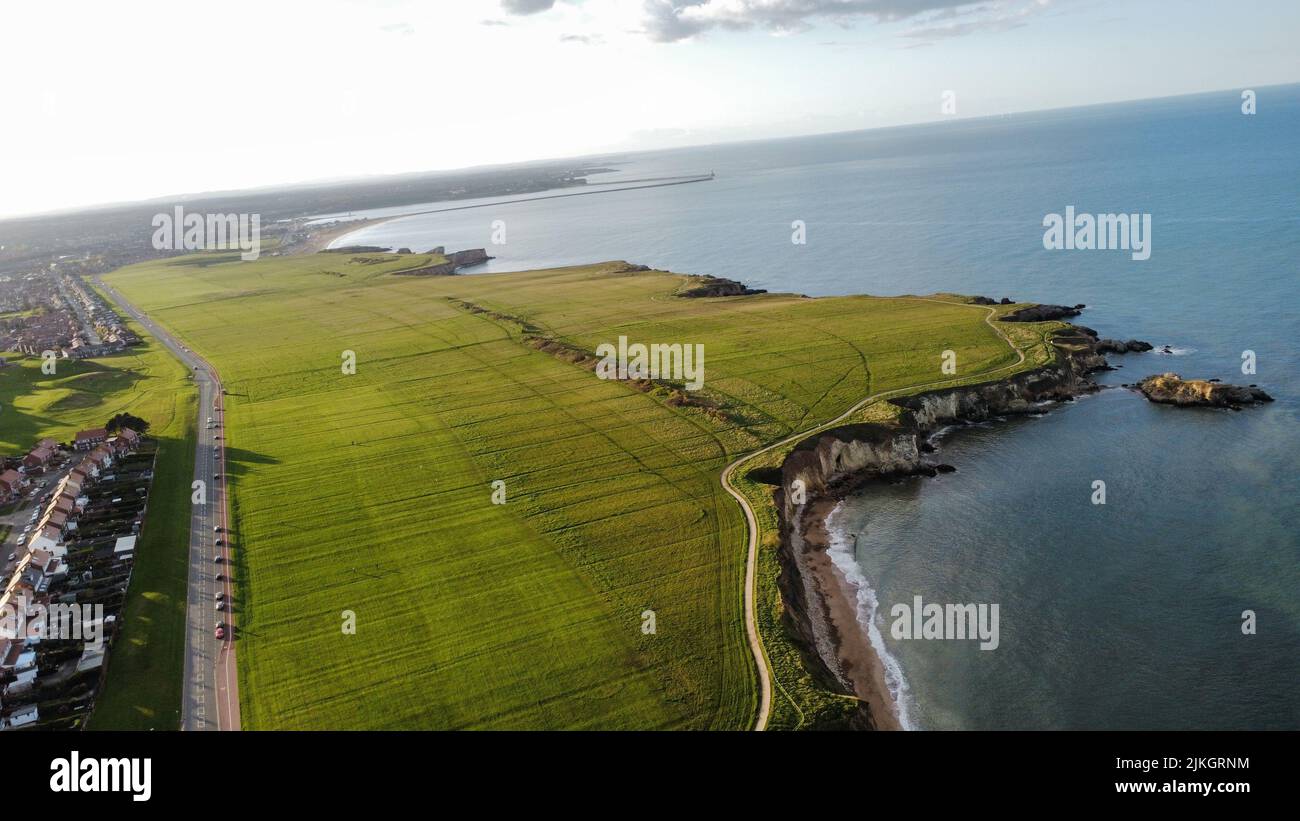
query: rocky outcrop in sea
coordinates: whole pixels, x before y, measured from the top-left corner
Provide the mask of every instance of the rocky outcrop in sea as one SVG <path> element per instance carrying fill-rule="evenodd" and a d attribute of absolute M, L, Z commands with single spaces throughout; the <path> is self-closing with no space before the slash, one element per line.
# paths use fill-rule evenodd
<path fill-rule="evenodd" d="M 1255 385 L 1237 386 L 1212 380 L 1184 379 L 1178 374 L 1169 372 L 1161 374 L 1149 376 L 1132 387 L 1152 402 L 1182 406 L 1195 406 L 1237 409 L 1247 406 L 1274 401 L 1271 396 Z"/>

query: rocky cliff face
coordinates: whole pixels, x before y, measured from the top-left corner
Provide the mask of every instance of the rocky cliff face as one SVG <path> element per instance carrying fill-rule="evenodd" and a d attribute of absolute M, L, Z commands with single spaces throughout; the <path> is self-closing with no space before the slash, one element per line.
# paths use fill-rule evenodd
<path fill-rule="evenodd" d="M 918 430 L 875 424 L 858 424 L 831 429 L 799 444 L 789 455 L 781 466 L 781 489 L 778 496 L 782 521 L 797 522 L 800 505 L 791 502 L 788 491 L 801 481 L 807 500 L 838 495 L 844 491 L 847 484 L 858 481 L 863 475 L 876 476 L 904 475 L 912 473 L 922 466 L 920 436 Z"/>
<path fill-rule="evenodd" d="M 1086 306 L 1081 304 L 1070 306 L 1037 304 L 1028 307 L 1019 309 L 1001 317 L 1001 321 L 1008 322 L 1037 322 L 1068 318 L 1079 315 Z"/>
<path fill-rule="evenodd" d="M 738 281 L 707 275 L 690 275 L 690 282 L 677 292 L 678 296 L 691 298 L 752 295 L 766 293 L 764 289 L 753 289 Z"/>
<path fill-rule="evenodd" d="M 855 424 L 828 429 L 796 445 L 780 467 L 782 491 L 788 491 L 796 480 L 802 481 L 808 500 L 832 494 L 849 482 L 859 482 L 863 475 L 882 476 L 915 473 L 922 467 L 923 438 L 941 426 L 954 423 L 983 421 L 995 416 L 1041 412 L 1040 402 L 1068 399 L 1097 389 L 1088 374 L 1108 366 L 1104 357 L 1096 351 L 1096 339 L 1077 330 L 1058 334 L 1053 340 L 1056 350 L 1053 364 L 996 381 L 923 392 L 891 401 L 904 410 L 897 425 Z M 792 507 L 780 507 L 784 521 L 794 521 L 795 511 Z"/>
<path fill-rule="evenodd" d="M 1055 336 L 1056 356 L 1052 365 L 988 383 L 929 391 L 891 401 L 905 411 L 900 422 L 902 426 L 927 433 L 943 425 L 960 422 L 976 422 L 999 416 L 1040 412 L 1039 404 L 1043 402 L 1065 400 L 1097 389 L 1089 374 L 1109 367 L 1103 355 L 1098 352 L 1096 340 L 1082 332 L 1072 331 Z"/>
<path fill-rule="evenodd" d="M 444 254 L 441 245 L 430 252 L 441 254 L 446 257 L 446 261 L 416 269 L 406 271 L 396 272 L 395 275 L 404 276 L 447 276 L 455 274 L 460 268 L 480 264 L 491 259 L 482 248 L 466 250 Z"/>
<path fill-rule="evenodd" d="M 1077 328 L 1054 336 L 1055 356 L 1053 364 L 997 381 L 929 391 L 892 401 L 904 410 L 897 425 L 873 424 L 846 425 L 826 430 L 796 445 L 780 467 L 780 486 L 773 495 L 780 521 L 779 585 L 784 604 L 786 625 L 800 647 L 811 674 L 825 685 L 841 692 L 854 692 L 836 652 L 837 639 L 827 617 L 828 608 L 817 582 L 810 577 L 805 533 L 822 523 L 811 520 L 824 515 L 825 500 L 840 498 L 856 486 L 873 478 L 935 472 L 923 459 L 926 437 L 937 428 L 953 423 L 981 421 L 995 416 L 1041 412 L 1038 402 L 1067 399 L 1097 389 L 1087 374 L 1107 366 L 1105 359 L 1097 350 L 1097 339 Z M 870 716 L 864 705 L 860 721 L 863 726 L 877 726 L 879 718 Z M 802 482 L 806 503 L 797 504 L 792 489 Z"/>
<path fill-rule="evenodd" d="M 476 248 L 453 252 L 446 255 L 448 261 L 458 268 L 471 266 L 484 263 L 491 259 L 486 253 L 484 248 Z"/>

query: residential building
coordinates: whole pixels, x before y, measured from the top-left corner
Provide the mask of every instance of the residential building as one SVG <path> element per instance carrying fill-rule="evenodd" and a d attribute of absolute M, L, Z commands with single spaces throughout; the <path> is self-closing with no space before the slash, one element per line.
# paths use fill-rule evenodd
<path fill-rule="evenodd" d="M 83 430 L 77 433 L 74 439 L 74 448 L 79 451 L 88 451 L 102 444 L 106 441 L 108 435 L 106 429 L 102 428 L 91 429 Z"/>

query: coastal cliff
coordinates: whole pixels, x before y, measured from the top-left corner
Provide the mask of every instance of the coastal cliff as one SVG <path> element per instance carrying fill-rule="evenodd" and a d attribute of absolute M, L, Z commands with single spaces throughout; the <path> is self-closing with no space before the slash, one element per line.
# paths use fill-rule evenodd
<path fill-rule="evenodd" d="M 1098 389 L 1088 374 L 1108 367 L 1095 336 L 1071 326 L 1052 337 L 1054 357 L 1049 365 L 995 381 L 927 391 L 890 401 L 903 410 L 895 424 L 862 423 L 840 426 L 820 432 L 796 445 L 779 466 L 779 487 L 773 492 L 780 530 L 778 583 L 783 602 L 785 626 L 793 637 L 812 676 L 833 691 L 857 695 L 860 706 L 855 728 L 891 729 L 899 726 L 882 663 L 857 619 L 856 593 L 829 559 L 825 518 L 844 496 L 869 480 L 918 474 L 934 475 L 941 467 L 924 461 L 929 434 L 948 424 L 983 421 L 996 416 L 1041 413 L 1040 403 L 1071 398 Z M 803 504 L 799 503 L 794 488 L 803 488 Z"/>
<path fill-rule="evenodd" d="M 753 289 L 742 283 L 734 280 L 708 275 L 689 275 L 688 283 L 676 292 L 676 296 L 691 298 L 756 295 L 766 293 L 765 289 Z"/>
<path fill-rule="evenodd" d="M 443 247 L 439 246 L 428 253 L 445 256 L 444 262 L 404 271 L 395 272 L 394 276 L 448 276 L 456 274 L 461 268 L 482 264 L 494 258 L 486 254 L 485 249 L 479 248 L 446 253 Z"/>
<path fill-rule="evenodd" d="M 1081 304 L 1071 306 L 1040 304 L 1036 304 L 1007 313 L 999 321 L 1008 322 L 1038 322 L 1069 318 L 1079 315 L 1087 305 Z M 993 304 L 989 302 L 976 304 Z"/>

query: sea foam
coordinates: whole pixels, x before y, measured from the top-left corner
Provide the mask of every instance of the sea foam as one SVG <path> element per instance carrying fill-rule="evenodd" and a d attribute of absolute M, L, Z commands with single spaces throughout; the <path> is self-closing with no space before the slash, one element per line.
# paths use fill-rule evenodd
<path fill-rule="evenodd" d="M 836 520 L 844 506 L 840 501 L 826 517 L 826 528 L 828 536 L 828 554 L 837 570 L 845 577 L 856 596 L 856 611 L 859 624 L 866 630 L 870 642 L 884 668 L 885 678 L 900 726 L 905 730 L 917 729 L 911 719 L 911 701 L 910 690 L 900 663 L 887 649 L 877 622 L 879 605 L 876 593 L 854 557 L 851 535 L 836 527 Z"/>

